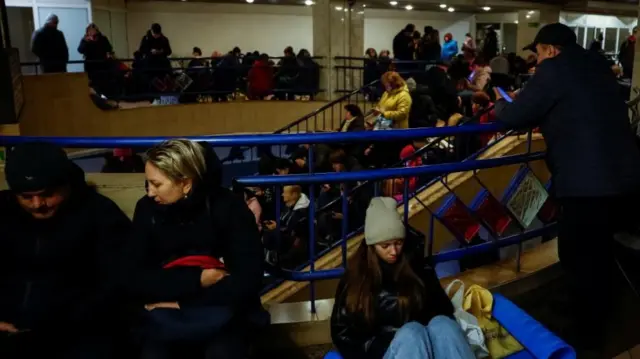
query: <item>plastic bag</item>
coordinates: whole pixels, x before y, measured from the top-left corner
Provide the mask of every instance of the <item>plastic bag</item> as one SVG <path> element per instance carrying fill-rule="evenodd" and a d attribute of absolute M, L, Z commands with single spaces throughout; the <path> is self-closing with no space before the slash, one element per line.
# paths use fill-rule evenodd
<path fill-rule="evenodd" d="M 447 286 L 446 291 L 447 294 L 451 299 L 454 309 L 454 316 L 463 331 L 468 342 L 476 357 L 477 358 L 485 358 L 489 356 L 489 351 L 485 344 L 485 340 L 483 332 L 476 317 L 464 310 L 463 305 L 465 297 L 465 284 L 460 280 L 454 280 Z M 451 292 L 453 288 L 456 284 L 460 285 L 458 289 L 452 296 Z"/>

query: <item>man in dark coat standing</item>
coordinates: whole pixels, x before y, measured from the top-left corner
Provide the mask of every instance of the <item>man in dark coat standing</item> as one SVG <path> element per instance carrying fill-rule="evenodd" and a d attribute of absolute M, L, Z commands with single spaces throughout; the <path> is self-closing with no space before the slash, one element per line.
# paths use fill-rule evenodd
<path fill-rule="evenodd" d="M 67 44 L 63 33 L 58 28 L 59 18 L 54 14 L 50 14 L 47 18 L 43 27 L 34 32 L 32 39 L 31 50 L 40 60 L 41 68 L 44 73 L 63 73 L 67 72 L 67 64 L 69 60 L 69 53 Z"/>
<path fill-rule="evenodd" d="M 606 319 L 612 298 L 611 277 L 614 273 L 613 237 L 615 233 L 627 230 L 634 225 L 635 212 L 628 209 L 637 206 L 640 190 L 640 153 L 630 126 L 627 107 L 619 93 L 617 81 L 604 56 L 587 50 L 576 44 L 576 34 L 568 27 L 558 22 L 541 28 L 532 44 L 525 48 L 538 52 L 538 63 L 535 74 L 513 102 L 509 103 L 496 92 L 495 112 L 498 120 L 511 128 L 531 128 L 539 126 L 547 145 L 547 165 L 553 177 L 554 193 L 561 207 L 558 237 L 558 252 L 561 263 L 567 275 L 572 299 L 571 308 L 574 312 L 575 340 L 579 358 L 601 357 Z"/>

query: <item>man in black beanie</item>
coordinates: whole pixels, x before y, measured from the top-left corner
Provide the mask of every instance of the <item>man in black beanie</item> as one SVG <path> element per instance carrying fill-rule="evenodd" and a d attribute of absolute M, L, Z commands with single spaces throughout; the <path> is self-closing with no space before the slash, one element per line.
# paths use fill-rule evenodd
<path fill-rule="evenodd" d="M 117 312 L 114 296 L 115 270 L 121 241 L 126 238 L 130 229 L 130 221 L 112 201 L 99 194 L 85 182 L 83 171 L 69 159 L 62 149 L 48 143 L 27 143 L 15 147 L 6 155 L 5 176 L 10 189 L 0 193 L 0 359 L 45 357 L 56 358 L 110 358 L 113 353 Z"/>

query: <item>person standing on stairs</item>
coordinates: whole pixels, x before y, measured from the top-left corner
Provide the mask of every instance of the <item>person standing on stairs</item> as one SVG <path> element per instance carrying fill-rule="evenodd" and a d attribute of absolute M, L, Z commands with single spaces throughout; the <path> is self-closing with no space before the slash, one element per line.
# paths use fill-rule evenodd
<path fill-rule="evenodd" d="M 471 359 L 475 357 L 460 327 L 453 319 L 453 307 L 432 269 L 426 266 L 421 253 L 409 251 L 410 243 L 406 242 L 406 229 L 397 211 L 397 202 L 391 197 L 377 197 L 372 199 L 366 212 L 365 225 L 365 238 L 349 263 L 345 274 L 338 285 L 331 321 L 331 333 L 333 342 L 344 359 Z"/>
<path fill-rule="evenodd" d="M 568 27 L 557 22 L 541 28 L 532 44 L 526 47 L 538 53 L 536 73 L 511 104 L 496 91 L 495 113 L 497 119 L 510 128 L 534 128 L 539 126 L 547 146 L 547 165 L 553 177 L 554 191 L 561 208 L 558 238 L 558 253 L 562 266 L 567 274 L 571 298 L 575 339 L 569 341 L 584 352 L 578 354 L 579 358 L 602 357 L 606 320 L 612 303 L 611 286 L 614 267 L 613 235 L 633 224 L 635 212 L 627 209 L 637 206 L 640 192 L 640 153 L 631 130 L 626 105 L 619 93 L 617 81 L 606 60 L 599 54 L 584 49 L 576 44 L 576 34 Z"/>

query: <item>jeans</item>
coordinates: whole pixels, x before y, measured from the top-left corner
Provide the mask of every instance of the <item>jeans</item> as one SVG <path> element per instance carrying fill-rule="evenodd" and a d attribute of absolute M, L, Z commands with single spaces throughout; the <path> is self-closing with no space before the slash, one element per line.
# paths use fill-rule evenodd
<path fill-rule="evenodd" d="M 435 316 L 426 327 L 417 322 L 410 322 L 405 324 L 396 332 L 395 336 L 385 354 L 383 359 L 475 359 L 475 356 L 467 342 L 465 337 L 459 325 L 453 319 L 443 316 Z"/>

